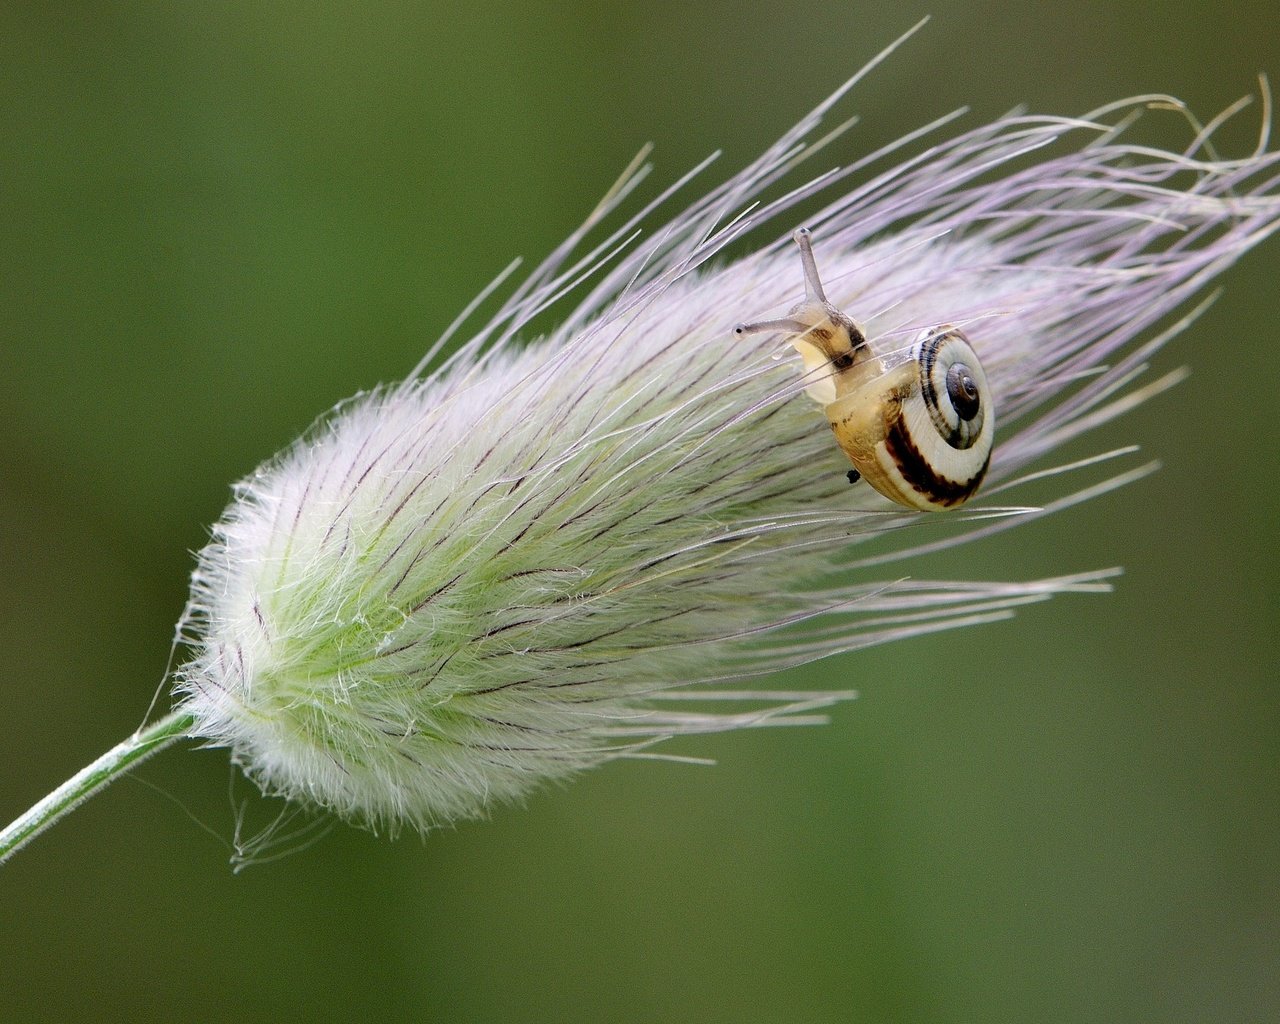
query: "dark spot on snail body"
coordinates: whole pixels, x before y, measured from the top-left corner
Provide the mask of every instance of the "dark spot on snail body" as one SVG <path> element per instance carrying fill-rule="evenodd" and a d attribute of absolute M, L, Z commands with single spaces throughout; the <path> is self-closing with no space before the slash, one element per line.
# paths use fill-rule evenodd
<path fill-rule="evenodd" d="M 852 469 L 847 472 L 847 478 L 850 484 L 856 484 L 861 479 L 861 475 L 859 471 L 855 469 Z"/>
<path fill-rule="evenodd" d="M 965 363 L 955 363 L 948 368 L 946 378 L 948 396 L 958 416 L 965 421 L 971 421 L 980 411 L 981 399 L 976 381 L 970 368 Z"/>
<path fill-rule="evenodd" d="M 850 352 L 842 352 L 835 355 L 831 358 L 832 365 L 838 370 L 846 370 L 854 364 L 854 355 Z"/>
<path fill-rule="evenodd" d="M 851 319 L 843 314 L 835 311 L 832 317 L 833 322 L 842 327 L 848 336 L 851 347 L 855 354 L 867 347 L 866 338 L 859 326 Z"/>
<path fill-rule="evenodd" d="M 955 481 L 939 476 L 917 447 L 909 433 L 902 418 L 898 418 L 889 432 L 885 442 L 888 453 L 897 466 L 905 481 L 917 491 L 938 505 L 946 507 L 961 503 L 973 495 L 981 484 L 989 465 L 989 454 L 971 480 L 965 481 Z"/>

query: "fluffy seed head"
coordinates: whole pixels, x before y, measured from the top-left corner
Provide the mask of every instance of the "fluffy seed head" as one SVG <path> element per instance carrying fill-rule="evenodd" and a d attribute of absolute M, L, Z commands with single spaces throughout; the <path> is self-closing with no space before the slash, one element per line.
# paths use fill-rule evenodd
<path fill-rule="evenodd" d="M 655 215 L 647 208 L 570 266 L 582 237 L 631 193 L 643 174 L 628 175 L 586 223 L 516 290 L 496 317 L 439 368 L 396 385 L 354 398 L 242 483 L 199 560 L 183 634 L 195 653 L 180 675 L 181 701 L 204 738 L 227 746 L 262 786 L 373 824 L 429 826 L 482 813 L 490 804 L 675 734 L 811 721 L 842 694 L 732 690 L 737 681 L 870 644 L 1005 616 L 1017 605 L 1067 591 L 1104 589 L 1104 573 L 1019 584 L 910 580 L 888 563 L 1015 525 L 1047 510 L 1016 506 L 1018 484 L 1045 474 L 1049 453 L 1166 384 L 1138 382 L 1148 353 L 1187 324 L 1169 316 L 1279 223 L 1276 153 L 1220 160 L 1199 134 L 1182 153 L 1157 151 L 1124 141 L 1132 116 L 1168 98 L 1146 97 L 1074 119 L 1012 115 L 932 145 L 925 130 L 760 207 L 751 200 L 792 170 L 830 100 L 752 165 L 637 242 L 632 225 Z M 984 365 L 1001 423 L 982 492 L 961 513 L 911 512 L 846 479 L 847 463 L 805 390 L 814 380 L 776 334 L 734 335 L 735 321 L 782 316 L 802 294 L 801 270 L 786 230 L 733 261 L 723 249 L 817 191 L 833 198 L 809 219 L 829 301 L 859 321 L 873 350 L 889 362 L 923 332 L 947 324 L 961 328 Z M 548 338 L 515 342 L 527 322 L 585 279 L 594 286 Z M 1059 508 L 1142 473 L 1139 469 L 1063 492 Z"/>

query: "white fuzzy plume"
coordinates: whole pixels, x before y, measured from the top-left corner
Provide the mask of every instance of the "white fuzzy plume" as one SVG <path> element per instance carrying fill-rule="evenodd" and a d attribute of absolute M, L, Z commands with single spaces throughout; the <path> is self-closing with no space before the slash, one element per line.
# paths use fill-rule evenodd
<path fill-rule="evenodd" d="M 648 208 L 571 266 L 565 266 L 588 230 L 629 195 L 641 176 L 630 175 L 577 233 L 523 284 L 486 327 L 434 372 L 352 400 L 243 483 L 199 560 L 183 634 L 196 653 L 181 673 L 181 706 L 197 717 L 196 734 L 228 747 L 264 787 L 372 824 L 428 826 L 482 813 L 491 803 L 675 734 L 815 721 L 841 694 L 742 690 L 739 681 L 867 645 L 1007 616 L 1016 606 L 1066 592 L 1105 589 L 1105 573 L 1021 583 L 926 581 L 875 568 L 1043 514 L 1015 506 L 1018 483 L 1047 470 L 1046 455 L 1164 385 L 1138 381 L 1148 354 L 1186 324 L 1170 315 L 1278 224 L 1275 153 L 1221 161 L 1199 136 L 1185 152 L 1160 152 L 1124 142 L 1131 115 L 1171 100 L 1148 96 L 1077 119 L 1012 115 L 929 147 L 913 136 L 758 208 L 751 201 L 794 169 L 830 100 L 748 168 L 636 243 L 631 233 Z M 1001 426 L 984 492 L 962 513 L 911 513 L 846 480 L 848 464 L 804 390 L 802 368 L 768 335 L 734 338 L 736 320 L 780 315 L 802 295 L 799 261 L 785 236 L 733 262 L 712 262 L 728 244 L 820 190 L 835 197 L 809 224 L 829 298 L 865 325 L 872 347 L 885 354 L 942 322 L 963 326 L 988 371 Z M 514 338 L 530 320 L 587 278 L 596 284 L 550 337 L 520 345 Z M 1063 495 L 1058 508 L 1118 484 L 1141 469 Z"/>

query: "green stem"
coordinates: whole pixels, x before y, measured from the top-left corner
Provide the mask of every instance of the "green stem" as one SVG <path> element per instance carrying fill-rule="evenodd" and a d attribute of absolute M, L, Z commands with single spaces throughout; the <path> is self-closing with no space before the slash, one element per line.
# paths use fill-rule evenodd
<path fill-rule="evenodd" d="M 87 798 L 148 757 L 187 735 L 195 717 L 187 712 L 175 711 L 156 722 L 141 729 L 96 759 L 42 799 L 0 832 L 0 864 Z"/>

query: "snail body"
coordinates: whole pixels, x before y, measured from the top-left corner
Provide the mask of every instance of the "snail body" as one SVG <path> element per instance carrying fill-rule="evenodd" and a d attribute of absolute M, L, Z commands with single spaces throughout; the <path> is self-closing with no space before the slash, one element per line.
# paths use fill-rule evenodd
<path fill-rule="evenodd" d="M 861 477 L 883 496 L 912 509 L 935 511 L 954 507 L 969 499 L 979 489 L 989 464 L 996 422 L 990 387 L 977 355 L 967 337 L 956 326 L 942 325 L 921 332 L 910 346 L 906 359 L 891 363 L 873 352 L 862 327 L 827 301 L 817 274 L 809 232 L 802 228 L 795 233 L 805 271 L 806 299 L 782 319 L 740 324 L 735 330 L 739 335 L 767 331 L 787 333 L 804 364 L 807 394 L 823 407 L 836 441 L 858 472 L 849 474 L 852 483 Z"/>

